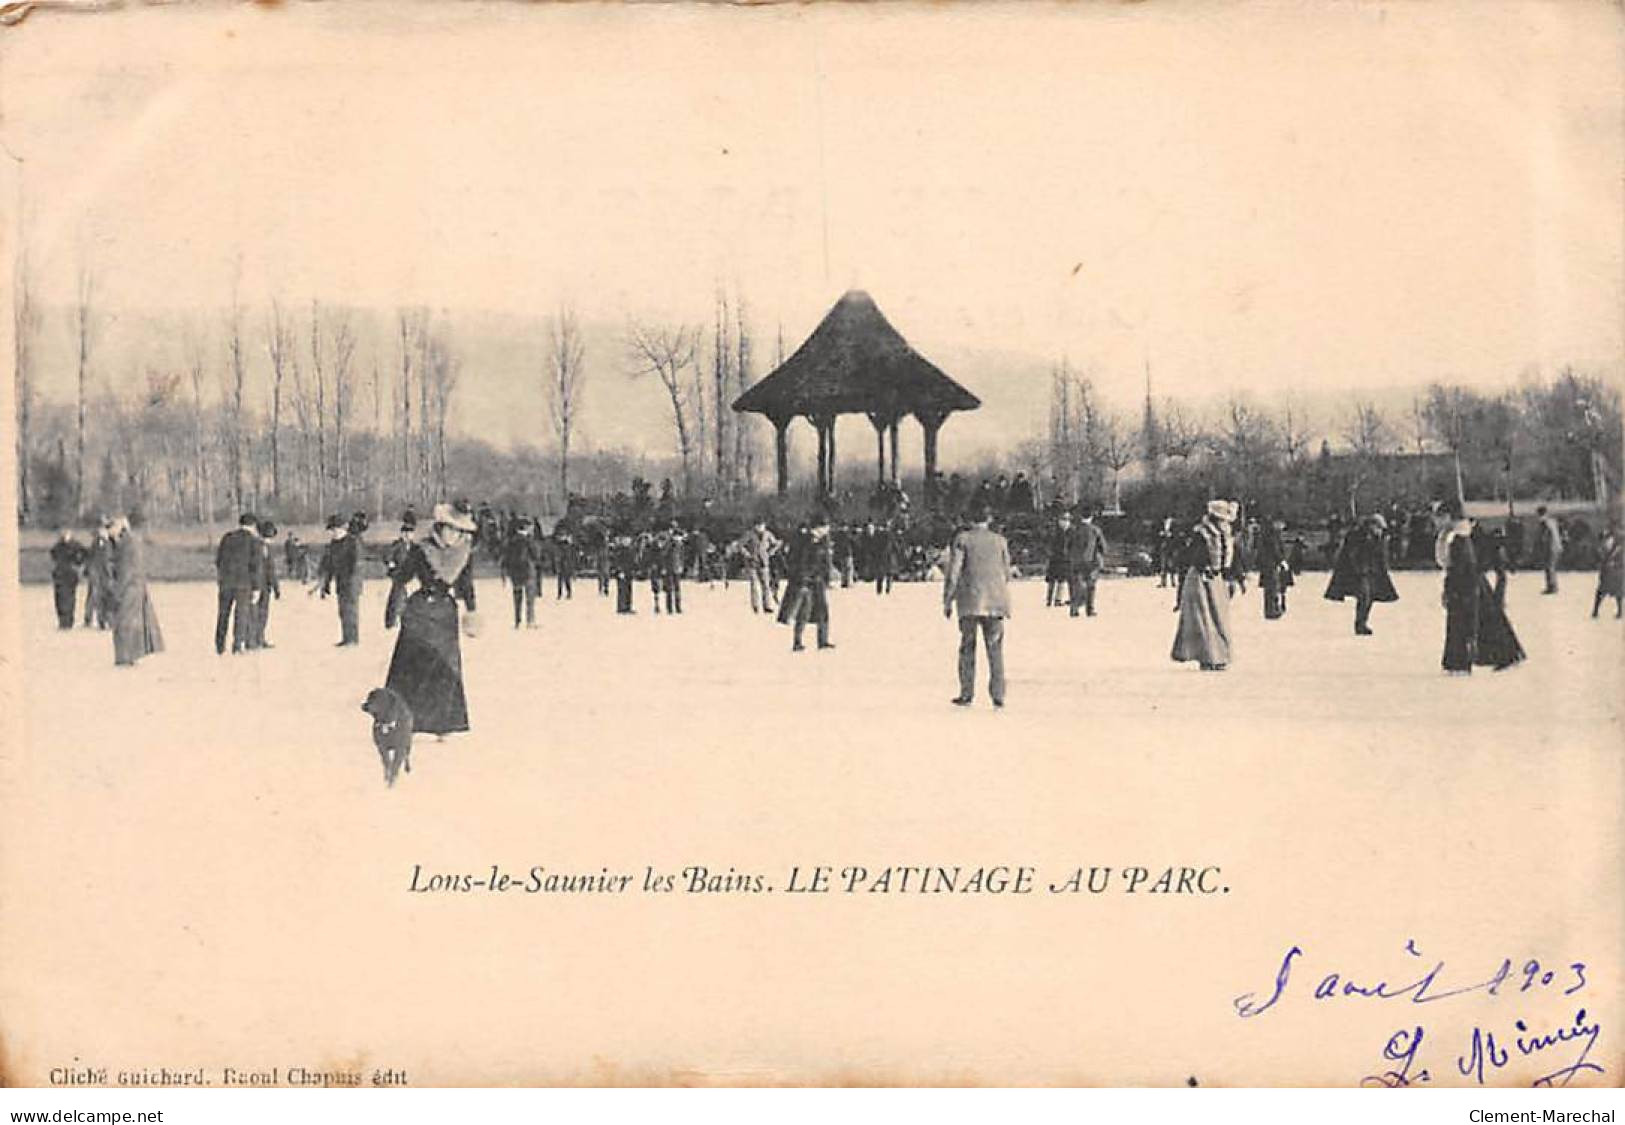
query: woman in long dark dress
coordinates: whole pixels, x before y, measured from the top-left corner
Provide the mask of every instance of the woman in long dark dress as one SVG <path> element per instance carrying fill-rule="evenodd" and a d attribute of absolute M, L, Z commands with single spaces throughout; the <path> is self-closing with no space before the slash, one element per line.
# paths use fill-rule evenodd
<path fill-rule="evenodd" d="M 1471 536 L 1479 577 L 1477 605 L 1478 639 L 1474 662 L 1500 671 L 1524 660 L 1526 655 L 1505 612 L 1505 595 L 1509 565 L 1504 539 L 1489 534 L 1483 527 L 1475 527 Z M 1494 578 L 1493 588 L 1490 582 L 1491 574 Z"/>
<path fill-rule="evenodd" d="M 401 613 L 400 629 L 386 679 L 386 687 L 400 695 L 412 710 L 414 730 L 439 735 L 469 730 L 469 725 L 460 654 L 459 615 L 455 600 L 460 598 L 471 614 L 476 608 L 471 562 L 474 519 L 465 501 L 455 506 L 440 504 L 434 508 L 434 528 L 426 539 L 413 544 L 392 578 L 397 589 L 416 581 L 419 588 L 407 598 Z"/>
<path fill-rule="evenodd" d="M 142 657 L 163 651 L 164 646 L 154 607 L 148 592 L 144 561 L 144 545 L 125 517 L 115 522 L 111 530 L 113 581 L 114 626 L 113 633 L 115 665 L 132 666 Z"/>
<path fill-rule="evenodd" d="M 1469 524 L 1463 519 L 1440 534 L 1436 548 L 1436 557 L 1445 570 L 1443 600 L 1446 616 L 1446 630 L 1442 667 L 1447 673 L 1459 675 L 1471 673 L 1477 645 L 1480 577 Z"/>

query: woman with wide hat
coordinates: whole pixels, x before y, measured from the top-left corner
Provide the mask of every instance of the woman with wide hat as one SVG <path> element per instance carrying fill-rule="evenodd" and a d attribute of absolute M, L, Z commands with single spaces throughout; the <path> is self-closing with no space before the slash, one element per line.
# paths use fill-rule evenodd
<path fill-rule="evenodd" d="M 433 511 L 433 528 L 428 536 L 414 543 L 391 578 L 396 590 L 416 581 L 417 589 L 404 601 L 399 632 L 385 685 L 401 696 L 412 710 L 415 730 L 439 735 L 469 730 L 460 651 L 458 598 L 472 616 L 476 606 L 471 561 L 476 525 L 471 506 L 461 499 L 453 504 L 437 504 Z"/>

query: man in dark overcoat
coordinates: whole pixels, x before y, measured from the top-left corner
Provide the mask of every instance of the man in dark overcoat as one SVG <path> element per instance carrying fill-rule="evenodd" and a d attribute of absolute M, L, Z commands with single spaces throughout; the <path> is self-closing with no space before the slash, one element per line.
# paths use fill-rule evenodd
<path fill-rule="evenodd" d="M 259 523 L 258 530 L 262 555 L 262 566 L 259 582 L 255 592 L 254 634 L 252 640 L 252 648 L 274 648 L 267 638 L 271 599 L 280 599 L 281 593 L 272 541 L 279 535 L 279 529 L 273 521 L 265 520 Z"/>
<path fill-rule="evenodd" d="M 836 646 L 830 641 L 830 619 L 828 593 L 834 557 L 828 516 L 819 515 L 803 533 L 798 535 L 793 545 L 789 567 L 792 585 L 796 590 L 792 651 L 802 651 L 805 647 L 802 640 L 804 627 L 810 621 L 815 625 L 818 649 L 830 649 Z"/>
<path fill-rule="evenodd" d="M 1094 524 L 1091 510 L 1083 509 L 1078 525 L 1069 530 L 1065 541 L 1069 598 L 1069 616 L 1077 617 L 1081 608 L 1091 617 L 1095 616 L 1095 593 L 1098 577 L 1104 567 L 1106 544 L 1103 532 Z"/>
<path fill-rule="evenodd" d="M 68 630 L 73 627 L 77 601 L 77 591 L 81 570 L 85 563 L 88 553 L 83 545 L 79 543 L 70 530 L 64 529 L 50 552 L 55 609 L 60 629 Z"/>
<path fill-rule="evenodd" d="M 325 523 L 331 539 L 324 549 L 320 565 L 321 584 L 320 593 L 324 599 L 336 591 L 338 599 L 338 611 L 341 628 L 341 639 L 336 648 L 359 645 L 358 605 L 363 583 L 360 554 L 360 534 L 339 515 L 332 515 Z"/>
<path fill-rule="evenodd" d="M 253 647 L 254 623 L 253 593 L 261 581 L 263 552 L 257 529 L 259 521 L 252 513 L 243 513 L 238 527 L 224 535 L 218 544 L 215 562 L 217 573 L 217 611 L 215 642 L 217 654 L 225 654 L 228 622 L 232 628 L 231 653 L 237 654 Z"/>
<path fill-rule="evenodd" d="M 527 518 L 516 522 L 511 535 L 504 548 L 501 563 L 503 572 L 512 587 L 514 610 L 514 628 L 519 629 L 523 610 L 523 622 L 526 628 L 535 628 L 535 603 L 539 588 L 542 557 L 542 546 L 535 536 L 533 525 Z"/>

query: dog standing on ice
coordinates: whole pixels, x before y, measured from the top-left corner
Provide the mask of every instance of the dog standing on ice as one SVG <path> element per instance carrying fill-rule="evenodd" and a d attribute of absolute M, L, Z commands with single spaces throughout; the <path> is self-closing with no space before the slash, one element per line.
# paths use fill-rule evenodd
<path fill-rule="evenodd" d="M 373 717 L 372 737 L 382 763 L 386 784 L 392 787 L 402 767 L 411 773 L 410 758 L 411 745 L 414 731 L 412 710 L 399 694 L 388 688 L 378 688 L 371 690 L 360 708 Z"/>

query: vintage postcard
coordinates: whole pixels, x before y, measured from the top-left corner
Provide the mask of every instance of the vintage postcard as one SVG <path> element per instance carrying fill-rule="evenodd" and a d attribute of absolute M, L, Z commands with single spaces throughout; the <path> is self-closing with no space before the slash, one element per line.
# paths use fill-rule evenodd
<path fill-rule="evenodd" d="M 0 32 L 0 185 L 6 302 L 0 569 L 0 1081 L 33 1087 L 394 1087 L 564 1084 L 1617 1087 L 1624 1067 L 1621 694 L 1622 16 L 1610 3 L 450 4 L 11 6 Z"/>

